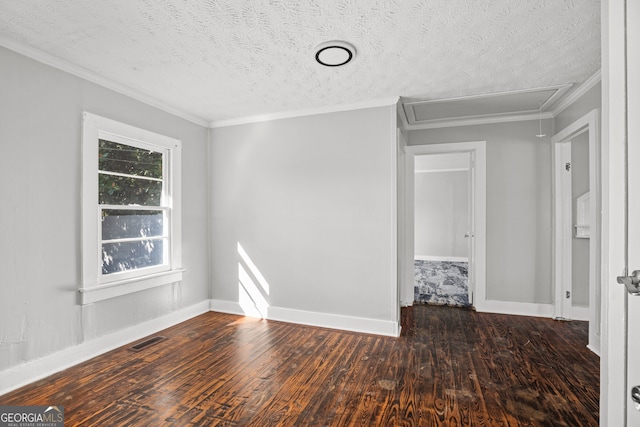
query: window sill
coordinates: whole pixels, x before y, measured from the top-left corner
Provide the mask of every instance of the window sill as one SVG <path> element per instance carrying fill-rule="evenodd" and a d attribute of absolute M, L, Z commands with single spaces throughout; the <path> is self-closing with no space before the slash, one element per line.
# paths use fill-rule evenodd
<path fill-rule="evenodd" d="M 172 270 L 140 277 L 127 279 L 108 283 L 92 287 L 86 287 L 79 290 L 81 298 L 81 304 L 84 305 L 116 297 L 170 284 L 182 281 L 182 276 L 185 269 L 175 269 Z"/>

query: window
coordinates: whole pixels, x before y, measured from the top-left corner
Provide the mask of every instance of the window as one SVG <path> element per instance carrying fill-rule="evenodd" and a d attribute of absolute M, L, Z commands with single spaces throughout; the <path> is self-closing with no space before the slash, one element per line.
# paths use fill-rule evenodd
<path fill-rule="evenodd" d="M 83 268 L 82 303 L 85 304 L 154 287 L 181 281 L 182 277 L 180 254 L 180 203 L 179 190 L 181 141 L 84 112 L 83 131 Z"/>
<path fill-rule="evenodd" d="M 101 267 L 102 281 L 116 280 L 128 272 L 137 275 L 139 269 L 168 269 L 169 262 L 166 250 L 169 245 L 170 212 L 168 188 L 165 169 L 168 150 L 131 141 L 124 141 L 120 138 L 110 137 L 111 140 L 99 139 L 98 172 L 99 236 L 101 236 Z"/>

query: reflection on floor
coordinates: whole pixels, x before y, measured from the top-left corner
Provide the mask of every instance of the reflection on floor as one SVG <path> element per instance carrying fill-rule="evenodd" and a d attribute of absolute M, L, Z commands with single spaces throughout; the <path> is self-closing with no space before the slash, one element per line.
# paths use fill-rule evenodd
<path fill-rule="evenodd" d="M 438 305 L 444 305 L 464 307 L 470 307 L 468 296 L 468 262 L 414 260 L 414 298 L 415 302 L 419 302 Z"/>

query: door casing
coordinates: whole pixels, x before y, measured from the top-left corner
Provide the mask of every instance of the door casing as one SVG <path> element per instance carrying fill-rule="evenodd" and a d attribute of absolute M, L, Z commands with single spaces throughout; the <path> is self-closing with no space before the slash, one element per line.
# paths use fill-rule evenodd
<path fill-rule="evenodd" d="M 566 292 L 571 291 L 572 239 L 573 234 L 571 184 L 571 174 L 567 171 L 566 164 L 571 162 L 571 140 L 581 134 L 588 133 L 589 145 L 589 168 L 590 210 L 589 222 L 591 226 L 589 272 L 589 348 L 598 354 L 600 353 L 600 302 L 601 298 L 600 285 L 600 234 L 601 224 L 599 215 L 601 203 L 600 190 L 600 175 L 599 110 L 594 109 L 554 135 L 551 139 L 554 151 L 554 234 L 554 276 L 555 294 L 554 317 L 560 319 L 571 319 L 571 299 L 566 298 Z"/>
<path fill-rule="evenodd" d="M 414 205 L 414 162 L 415 156 L 420 155 L 454 153 L 470 153 L 471 160 L 470 175 L 473 183 L 471 194 L 472 228 L 470 232 L 472 236 L 469 261 L 470 291 L 472 295 L 474 308 L 481 311 L 486 300 L 486 140 L 469 142 L 430 144 L 404 147 L 404 182 L 401 199 L 404 205 L 400 219 L 403 223 L 400 228 L 402 235 L 400 241 L 401 247 L 399 251 L 401 255 L 399 266 L 403 271 L 400 276 L 404 279 L 400 285 L 400 305 L 411 305 L 413 301 L 414 235 L 415 214 Z"/>
<path fill-rule="evenodd" d="M 626 33 L 627 41 L 626 46 L 627 76 L 626 81 L 627 103 L 626 108 L 627 136 L 626 140 L 627 156 L 625 167 L 627 184 L 626 189 L 626 255 L 625 264 L 626 276 L 631 275 L 633 270 L 640 270 L 640 120 L 640 3 L 636 0 L 627 0 L 626 7 Z M 640 386 L 640 367 L 638 363 L 640 356 L 640 343 L 638 329 L 640 322 L 640 295 L 628 294 L 626 311 L 627 319 L 626 342 L 627 346 L 626 357 L 626 386 L 627 426 L 640 426 L 640 407 L 637 402 L 631 399 L 631 391 L 633 387 Z M 617 284 L 622 287 L 626 290 L 626 286 Z"/>
<path fill-rule="evenodd" d="M 625 264 L 625 167 L 627 159 L 626 154 L 626 82 L 627 66 L 625 49 L 626 45 L 626 12 L 627 2 L 623 0 L 603 0 L 601 9 L 602 57 L 602 196 L 602 263 L 601 267 L 602 299 L 602 318 L 600 392 L 600 425 L 611 427 L 625 426 L 628 397 L 626 387 L 626 345 L 627 323 L 626 307 L 627 295 L 623 285 L 616 283 L 616 277 L 624 272 Z"/>

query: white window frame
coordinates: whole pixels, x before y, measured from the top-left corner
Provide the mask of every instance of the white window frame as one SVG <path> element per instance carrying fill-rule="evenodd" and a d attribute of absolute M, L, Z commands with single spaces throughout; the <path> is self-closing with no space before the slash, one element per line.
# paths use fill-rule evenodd
<path fill-rule="evenodd" d="M 82 152 L 82 282 L 80 290 L 81 301 L 83 305 L 152 288 L 182 281 L 181 238 L 181 141 L 162 135 L 86 112 L 83 112 Z M 170 217 L 168 231 L 168 264 L 119 273 L 103 275 L 101 266 L 102 242 L 100 230 L 101 207 L 98 202 L 98 163 L 99 139 L 104 139 L 125 144 L 144 147 L 163 152 L 163 167 L 166 174 L 165 182 L 167 199 L 163 208 Z M 144 207 L 152 210 L 157 207 Z"/>

